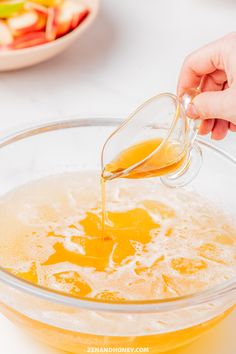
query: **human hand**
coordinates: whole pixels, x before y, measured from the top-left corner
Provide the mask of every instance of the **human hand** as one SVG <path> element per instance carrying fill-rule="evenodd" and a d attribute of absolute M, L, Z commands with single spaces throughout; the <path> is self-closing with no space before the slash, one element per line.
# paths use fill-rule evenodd
<path fill-rule="evenodd" d="M 228 129 L 236 133 L 236 32 L 228 35 L 194 52 L 187 57 L 184 62 L 180 73 L 177 91 L 179 97 L 190 89 L 200 87 L 201 93 L 194 98 L 187 111 L 188 116 L 192 118 L 199 118 L 203 120 L 199 129 L 200 134 L 207 134 L 211 132 L 212 138 L 216 140 L 222 139 L 227 135 Z"/>

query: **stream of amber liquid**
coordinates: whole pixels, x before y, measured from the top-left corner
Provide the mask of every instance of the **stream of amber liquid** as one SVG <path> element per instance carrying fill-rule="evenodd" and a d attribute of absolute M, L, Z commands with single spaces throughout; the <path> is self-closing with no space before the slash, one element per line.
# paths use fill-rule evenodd
<path fill-rule="evenodd" d="M 107 207 L 106 202 L 107 195 L 106 190 L 106 186 L 109 181 L 118 178 L 124 178 L 135 179 L 157 177 L 174 172 L 182 165 L 186 157 L 186 153 L 177 142 L 164 142 L 162 138 L 156 138 L 143 141 L 133 145 L 128 148 L 123 150 L 119 155 L 104 167 L 101 177 L 101 192 L 102 214 L 102 233 L 104 241 L 106 237 Z"/>

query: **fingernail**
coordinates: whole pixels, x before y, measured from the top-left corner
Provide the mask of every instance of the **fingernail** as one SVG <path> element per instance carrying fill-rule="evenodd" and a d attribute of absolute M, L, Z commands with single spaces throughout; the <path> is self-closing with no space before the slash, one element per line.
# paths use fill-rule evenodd
<path fill-rule="evenodd" d="M 199 117 L 199 113 L 197 111 L 193 103 L 190 103 L 188 106 L 187 111 L 187 115 L 192 118 L 197 118 Z"/>

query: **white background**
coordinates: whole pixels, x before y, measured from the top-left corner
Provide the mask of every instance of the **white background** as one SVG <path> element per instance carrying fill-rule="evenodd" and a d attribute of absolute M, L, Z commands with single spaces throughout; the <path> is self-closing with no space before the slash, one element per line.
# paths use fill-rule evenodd
<path fill-rule="evenodd" d="M 67 116 L 86 117 L 94 116 L 124 117 L 146 98 L 159 92 L 175 90 L 179 70 L 184 57 L 190 52 L 202 45 L 236 29 L 236 1 L 228 0 L 103 0 L 100 13 L 94 25 L 70 48 L 63 54 L 52 60 L 34 67 L 18 71 L 0 74 L 0 127 L 2 134 L 7 130 L 31 123 L 35 123 Z M 210 334 L 190 348 L 178 351 L 178 354 L 196 353 L 213 354 L 236 354 L 236 340 L 234 334 L 236 330 L 236 316 L 233 315 Z M 0 316 L 0 353 L 9 354 L 42 354 L 53 353 L 48 349 L 37 345 L 17 330 L 6 320 Z M 236 155 L 236 135 L 232 134 L 225 141 L 216 143 Z"/>

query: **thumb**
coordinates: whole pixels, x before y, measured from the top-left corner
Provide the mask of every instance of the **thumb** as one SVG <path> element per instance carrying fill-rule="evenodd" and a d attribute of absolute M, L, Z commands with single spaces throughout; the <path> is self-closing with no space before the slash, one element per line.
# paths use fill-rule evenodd
<path fill-rule="evenodd" d="M 229 121 L 236 124 L 236 89 L 231 87 L 223 91 L 216 91 L 204 92 L 198 95 L 194 98 L 192 102 L 187 109 L 187 113 L 190 117 L 195 118 L 207 119 L 214 118 L 218 118 Z"/>

